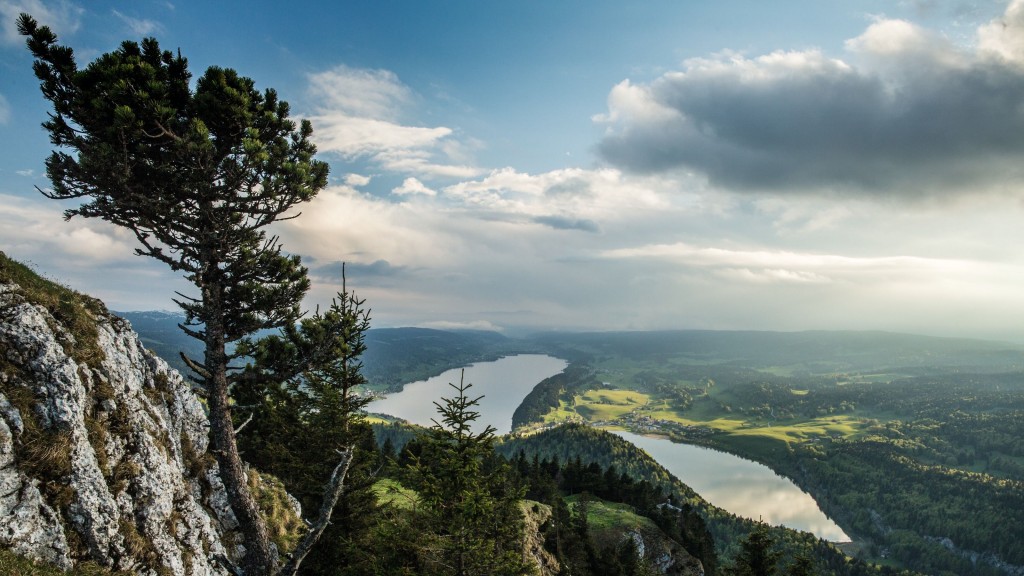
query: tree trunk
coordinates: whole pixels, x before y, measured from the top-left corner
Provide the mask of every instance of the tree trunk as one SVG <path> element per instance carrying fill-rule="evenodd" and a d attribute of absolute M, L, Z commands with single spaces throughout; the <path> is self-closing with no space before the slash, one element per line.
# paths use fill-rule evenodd
<path fill-rule="evenodd" d="M 205 302 L 209 315 L 205 320 L 206 339 L 205 364 L 210 374 L 206 381 L 207 388 L 212 450 L 216 457 L 231 507 L 239 523 L 246 550 L 243 566 L 246 576 L 273 576 L 277 571 L 277 558 L 265 524 L 260 515 L 256 501 L 249 489 L 243 465 L 238 452 L 228 393 L 225 339 L 220 293 L 221 285 L 208 286 Z"/>

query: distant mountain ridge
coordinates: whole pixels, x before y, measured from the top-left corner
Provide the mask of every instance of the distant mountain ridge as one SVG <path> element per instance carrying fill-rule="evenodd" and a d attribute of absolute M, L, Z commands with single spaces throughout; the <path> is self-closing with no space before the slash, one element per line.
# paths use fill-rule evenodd
<path fill-rule="evenodd" d="M 882 367 L 966 367 L 995 370 L 1024 369 L 1024 346 L 994 341 L 926 336 L 879 331 L 812 331 L 790 332 L 751 331 L 677 330 L 671 331 L 549 333 L 530 337 L 533 343 L 550 350 L 566 348 L 595 357 L 611 353 L 641 359 L 655 359 L 660 356 L 683 356 L 718 364 L 743 364 L 750 367 L 817 365 L 822 369 L 846 370 L 875 369 Z"/>
<path fill-rule="evenodd" d="M 366 335 L 367 351 L 363 354 L 364 373 L 373 388 L 392 391 L 405 383 L 425 379 L 450 369 L 513 354 L 542 353 L 580 362 L 612 353 L 647 359 L 680 355 L 715 364 L 738 364 L 761 367 L 788 366 L 812 372 L 851 371 L 884 367 L 928 371 L 931 367 L 962 368 L 985 372 L 1024 369 L 1024 346 L 995 341 L 925 336 L 878 331 L 813 331 L 795 332 L 694 330 L 609 332 L 550 332 L 512 339 L 497 332 L 406 327 L 370 329 Z M 187 374 L 178 351 L 199 355 L 202 349 L 198 341 L 186 336 L 177 326 L 183 319 L 183 315 L 163 311 L 117 312 L 130 322 L 145 344 L 173 367 Z"/>
<path fill-rule="evenodd" d="M 362 358 L 364 365 L 363 372 L 373 388 L 386 390 L 395 389 L 408 382 L 425 379 L 450 369 L 485 360 L 493 360 L 505 355 L 539 351 L 529 341 L 508 338 L 496 332 L 469 330 L 443 330 L 408 327 L 370 329 L 366 334 L 367 349 Z M 200 342 L 184 334 L 178 326 L 185 319 L 181 313 L 161 311 L 114 312 L 129 321 L 147 347 L 184 375 L 189 371 L 179 356 L 182 351 L 194 357 L 201 357 L 203 348 Z"/>

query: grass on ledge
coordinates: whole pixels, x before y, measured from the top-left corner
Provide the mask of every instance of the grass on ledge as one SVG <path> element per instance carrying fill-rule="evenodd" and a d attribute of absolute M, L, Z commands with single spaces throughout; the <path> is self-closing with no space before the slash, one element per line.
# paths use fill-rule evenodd
<path fill-rule="evenodd" d="M 94 365 L 103 360 L 103 354 L 97 343 L 96 317 L 107 314 L 106 307 L 102 302 L 42 277 L 23 264 L 11 259 L 0 250 L 0 283 L 12 283 L 18 285 L 24 298 L 29 302 L 47 309 L 51 315 L 64 325 L 75 338 L 75 342 L 67 351 L 76 361 Z"/>
<path fill-rule="evenodd" d="M 43 563 L 38 563 L 19 555 L 8 549 L 0 549 L 0 574 L 7 576 L 131 576 L 130 572 L 115 572 L 101 567 L 91 562 L 83 563 L 66 573 L 55 566 Z"/>

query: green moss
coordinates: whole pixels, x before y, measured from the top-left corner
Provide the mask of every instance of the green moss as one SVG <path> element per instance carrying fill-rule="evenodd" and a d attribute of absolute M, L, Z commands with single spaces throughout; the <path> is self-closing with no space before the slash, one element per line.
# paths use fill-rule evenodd
<path fill-rule="evenodd" d="M 90 554 L 89 548 L 82 535 L 73 529 L 69 529 L 65 525 L 64 530 L 65 536 L 67 539 L 70 555 L 71 558 L 87 558 Z"/>
<path fill-rule="evenodd" d="M 630 530 L 641 529 L 653 532 L 659 531 L 651 519 L 637 514 L 634 508 L 626 504 L 609 502 L 596 498 L 590 497 L 587 510 L 588 510 L 587 518 L 590 529 L 599 532 L 608 532 L 618 537 Z M 574 495 L 566 498 L 566 502 L 572 508 L 578 505 L 579 495 Z"/>
<path fill-rule="evenodd" d="M 192 574 L 194 570 L 194 561 L 195 555 L 190 549 L 186 548 L 183 551 L 182 559 L 185 574 Z"/>
<path fill-rule="evenodd" d="M 108 426 L 110 431 L 116 436 L 124 438 L 131 437 L 134 431 L 134 427 L 131 416 L 128 410 L 126 402 L 122 401 L 116 403 L 113 411 L 109 416 Z"/>
<path fill-rule="evenodd" d="M 164 372 L 156 372 L 153 377 L 154 387 L 162 393 L 165 394 L 172 392 L 170 381 L 166 373 Z"/>
<path fill-rule="evenodd" d="M 143 386 L 143 390 L 147 397 L 155 404 L 163 404 L 167 402 L 168 396 L 166 391 L 167 383 L 167 376 L 161 373 L 159 373 L 154 376 L 154 382 L 152 386 L 147 385 Z"/>
<path fill-rule="evenodd" d="M 94 399 L 98 404 L 106 400 L 113 400 L 116 394 L 112 385 L 109 381 L 101 379 L 96 379 L 94 384 L 92 394 Z"/>
<path fill-rule="evenodd" d="M 93 390 L 93 404 L 84 416 L 84 420 L 88 439 L 96 456 L 101 471 L 109 481 L 112 472 L 110 468 L 109 457 L 106 451 L 109 435 L 106 422 L 102 419 L 98 413 L 104 401 L 113 399 L 114 391 L 110 383 L 96 378 Z"/>
<path fill-rule="evenodd" d="M 41 277 L 26 266 L 9 258 L 0 250 L 0 282 L 17 284 L 21 289 L 21 295 L 29 302 L 43 307 L 59 322 L 64 325 L 74 338 L 74 342 L 62 342 L 65 352 L 78 362 L 97 367 L 103 359 L 103 353 L 98 344 L 98 334 L 96 326 L 96 318 L 107 314 L 106 306 L 100 301 L 87 296 L 54 282 Z"/>
<path fill-rule="evenodd" d="M 146 540 L 139 532 L 135 525 L 130 521 L 122 518 L 119 523 L 119 532 L 123 538 L 123 544 L 128 555 L 134 557 L 140 557 L 146 552 L 147 546 Z"/>

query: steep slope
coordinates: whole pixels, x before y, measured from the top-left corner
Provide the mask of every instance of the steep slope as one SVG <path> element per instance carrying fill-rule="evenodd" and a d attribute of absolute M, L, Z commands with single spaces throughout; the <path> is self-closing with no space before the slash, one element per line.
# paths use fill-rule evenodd
<path fill-rule="evenodd" d="M 89 559 L 107 567 L 145 574 L 201 575 L 226 574 L 214 558 L 218 555 L 235 557 L 242 551 L 233 544 L 235 522 L 211 457 L 207 453 L 207 422 L 201 403 L 178 373 L 145 349 L 127 322 L 107 313 L 103 304 L 41 279 L 0 253 L 0 545 L 26 556 L 67 568 Z"/>

